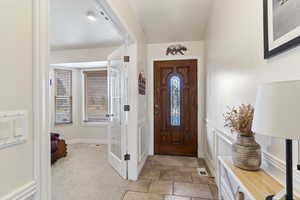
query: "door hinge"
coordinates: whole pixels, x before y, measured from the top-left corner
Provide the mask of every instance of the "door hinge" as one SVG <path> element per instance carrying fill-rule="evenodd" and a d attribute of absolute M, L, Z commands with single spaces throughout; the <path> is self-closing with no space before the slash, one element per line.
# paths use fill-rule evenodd
<path fill-rule="evenodd" d="M 124 105 L 124 111 L 130 111 L 130 105 Z"/>
<path fill-rule="evenodd" d="M 130 56 L 124 56 L 124 62 L 130 62 Z"/>
<path fill-rule="evenodd" d="M 124 157 L 125 162 L 126 161 L 130 160 L 130 154 L 125 154 Z"/>

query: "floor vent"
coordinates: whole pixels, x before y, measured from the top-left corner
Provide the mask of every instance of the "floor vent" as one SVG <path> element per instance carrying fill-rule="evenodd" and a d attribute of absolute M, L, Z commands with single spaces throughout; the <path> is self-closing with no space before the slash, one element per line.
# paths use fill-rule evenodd
<path fill-rule="evenodd" d="M 208 173 L 206 169 L 204 168 L 197 168 L 198 175 L 201 176 L 208 176 Z"/>

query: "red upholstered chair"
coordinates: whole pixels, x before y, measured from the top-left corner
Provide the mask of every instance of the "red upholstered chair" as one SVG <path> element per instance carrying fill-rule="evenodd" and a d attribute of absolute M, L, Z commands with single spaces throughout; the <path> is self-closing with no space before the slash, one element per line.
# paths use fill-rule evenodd
<path fill-rule="evenodd" d="M 65 142 L 66 141 L 59 138 L 59 134 L 55 133 L 51 133 L 51 162 L 52 164 L 56 162 L 59 159 L 67 156 L 67 146 Z"/>

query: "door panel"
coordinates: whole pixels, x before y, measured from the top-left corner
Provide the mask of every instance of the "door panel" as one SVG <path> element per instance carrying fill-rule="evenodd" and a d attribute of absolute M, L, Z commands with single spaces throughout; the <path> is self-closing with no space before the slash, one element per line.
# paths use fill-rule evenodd
<path fill-rule="evenodd" d="M 175 61 L 156 61 L 154 64 L 154 72 L 155 76 L 154 85 L 155 92 L 154 93 L 154 112 L 155 118 L 154 122 L 155 136 L 155 153 L 158 154 L 174 155 L 197 156 L 197 141 L 198 143 L 197 134 L 197 60 L 179 60 Z"/>
<path fill-rule="evenodd" d="M 121 87 L 120 80 L 120 73 L 119 69 L 112 68 L 117 66 L 121 67 L 122 65 L 123 64 L 119 61 L 114 61 L 111 66 L 112 66 L 109 72 L 109 77 L 110 81 L 109 86 L 111 88 L 109 91 L 110 93 L 109 98 L 110 104 L 109 109 L 110 107 L 110 114 L 113 116 L 110 116 L 111 122 L 110 120 L 111 125 L 110 136 L 111 153 L 115 155 L 117 158 L 121 160 L 122 156 L 121 147 L 121 118 L 120 114 L 121 110 L 121 102 L 120 91 Z"/>
<path fill-rule="evenodd" d="M 127 80 L 126 82 L 127 73 L 125 64 L 123 61 L 124 49 L 123 47 L 118 49 L 109 56 L 108 61 L 108 89 L 109 107 L 109 111 L 108 115 L 109 119 L 108 134 L 108 159 L 110 164 L 123 178 L 127 179 L 127 163 L 124 159 L 127 149 L 126 143 L 127 135 L 127 127 L 126 129 L 127 118 L 126 114 L 122 108 L 127 102 Z"/>

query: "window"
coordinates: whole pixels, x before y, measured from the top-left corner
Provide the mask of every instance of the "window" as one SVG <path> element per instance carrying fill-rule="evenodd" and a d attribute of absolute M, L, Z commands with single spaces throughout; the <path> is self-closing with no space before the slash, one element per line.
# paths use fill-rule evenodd
<path fill-rule="evenodd" d="M 64 70 L 56 69 L 55 72 L 55 124 L 67 124 L 72 123 L 72 71 L 70 70 Z"/>
<path fill-rule="evenodd" d="M 180 110 L 181 104 L 181 82 L 180 77 L 176 75 L 172 75 L 170 79 L 170 103 L 171 109 L 170 107 L 171 114 L 170 112 L 171 120 L 171 126 L 180 126 L 181 122 L 180 123 L 181 108 Z"/>
<path fill-rule="evenodd" d="M 85 107 L 84 116 L 84 121 L 87 122 L 103 122 L 107 121 L 107 119 L 106 115 L 108 112 L 108 103 L 107 92 L 108 94 L 107 85 L 107 72 L 106 70 L 102 70 L 100 71 L 88 71 L 84 72 L 84 81 L 85 87 L 84 85 L 85 90 L 84 94 L 85 102 L 84 109 Z"/>

